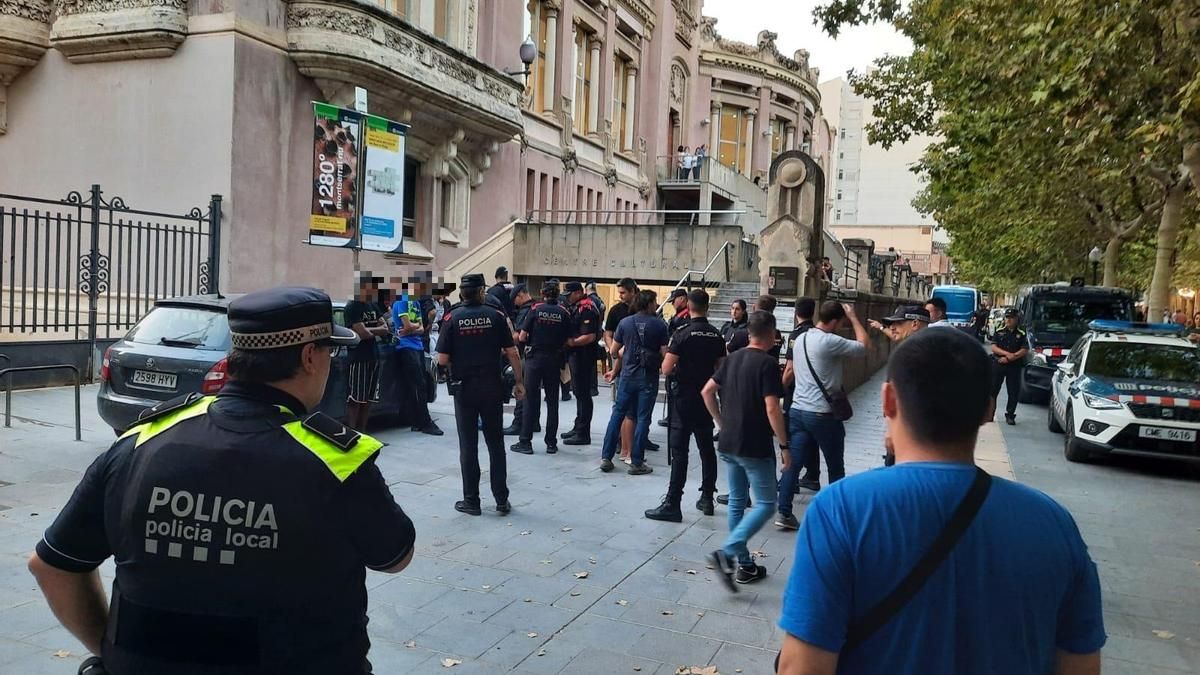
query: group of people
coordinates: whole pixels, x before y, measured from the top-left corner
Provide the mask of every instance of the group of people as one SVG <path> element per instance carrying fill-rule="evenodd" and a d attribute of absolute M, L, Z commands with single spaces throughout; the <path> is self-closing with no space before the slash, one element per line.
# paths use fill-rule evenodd
<path fill-rule="evenodd" d="M 708 150 L 706 145 L 697 146 L 694 151 L 687 146 L 678 145 L 676 155 L 676 163 L 678 180 L 691 180 L 695 181 L 700 179 L 702 167 L 707 157 Z"/>
<path fill-rule="evenodd" d="M 541 412 L 535 389 L 555 403 L 566 361 L 579 408 L 571 438 L 589 442 L 592 387 L 603 333 L 616 400 L 601 448 L 600 470 L 612 471 L 617 453 L 628 454 L 630 475 L 651 473 L 644 454 L 660 374 L 668 377 L 671 476 L 666 498 L 647 518 L 679 521 L 692 437 L 703 462 L 698 510 L 712 515 L 718 456 L 727 474 L 729 534 L 711 562 L 731 591 L 767 575 L 749 551 L 748 541 L 774 515 L 779 528 L 800 529 L 779 625 L 786 631 L 776 669 L 790 675 L 849 673 L 1097 673 L 1104 636 L 1097 571 L 1068 512 L 1043 494 L 975 469 L 973 455 L 979 427 L 992 419 L 994 366 L 975 341 L 959 330 L 934 330 L 944 309 L 935 302 L 904 307 L 872 325 L 896 343 L 881 393 L 886 430 L 883 442 L 895 467 L 844 479 L 844 423 L 853 414 L 843 388 L 843 365 L 873 348 L 871 336 L 850 305 L 801 299 L 784 358 L 772 297 L 732 304 L 732 327 L 719 331 L 708 321 L 709 295 L 702 289 L 673 291 L 671 325 L 658 316 L 657 296 L 625 278 L 607 318 L 580 282 L 543 283 L 540 302 L 529 302 L 518 285 L 490 292 L 482 274 L 468 274 L 459 283 L 461 303 L 443 308 L 433 345 L 453 397 L 464 485 L 457 511 L 480 516 L 478 439 L 481 429 L 489 452 L 491 488 L 497 513 L 510 514 L 502 420 L 506 368 L 511 369 L 515 396 L 524 403 L 516 452 L 528 452 Z M 375 465 L 382 443 L 318 412 L 335 350 L 386 336 L 415 337 L 432 318 L 402 295 L 392 306 L 393 321 L 355 308 L 350 329 L 335 324 L 331 299 L 316 289 L 284 287 L 235 298 L 227 310 L 233 347 L 228 357 L 230 382 L 218 396 L 188 395 L 153 408 L 89 468 L 71 499 L 46 532 L 29 564 L 57 618 L 96 655 L 84 672 L 310 672 L 368 673 L 365 571 L 401 572 L 413 558 L 415 530 Z M 96 569 L 111 555 L 118 559 L 111 609 Z M 799 485 L 817 491 L 800 524 L 791 509 Z M 546 452 L 556 449 L 556 415 L 546 416 Z M 821 490 L 819 453 L 825 455 L 830 481 Z M 1020 358 L 1000 345 L 1005 361 Z M 854 339 L 838 334 L 847 323 Z"/>

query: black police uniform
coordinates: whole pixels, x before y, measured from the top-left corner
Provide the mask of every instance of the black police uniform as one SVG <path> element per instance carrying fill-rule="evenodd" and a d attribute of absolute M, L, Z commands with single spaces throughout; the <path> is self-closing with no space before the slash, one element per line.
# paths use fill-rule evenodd
<path fill-rule="evenodd" d="M 572 335 L 571 315 L 555 298 L 536 305 L 527 315 L 521 329 L 528 334 L 528 350 L 524 372 L 526 395 L 520 441 L 527 444 L 531 441 L 540 415 L 540 402 L 541 392 L 545 392 L 547 407 L 547 417 L 545 431 L 545 441 L 549 454 L 557 451 L 557 434 L 559 419 L 559 404 L 560 372 L 564 362 L 567 341 Z"/>
<path fill-rule="evenodd" d="M 690 320 L 690 312 L 687 306 L 675 313 L 667 324 L 669 335 L 673 335 L 678 331 L 689 324 Z M 659 426 L 669 426 L 674 403 L 673 384 L 673 376 L 666 377 L 667 409 L 666 416 L 658 421 Z"/>
<path fill-rule="evenodd" d="M 1001 386 L 1006 384 L 1008 399 L 1006 405 L 1006 418 L 1014 419 L 1021 388 L 1024 365 L 1023 359 L 1005 364 L 1000 364 L 997 356 L 993 355 L 995 362 L 992 395 L 995 399 L 1000 392 Z M 1027 348 L 1029 343 L 1027 332 L 1019 326 L 1011 330 L 1005 327 L 996 332 L 992 340 L 995 345 L 1009 353 L 1014 353 Z"/>
<path fill-rule="evenodd" d="M 571 348 L 568 353 L 572 382 L 572 390 L 577 402 L 577 414 L 572 430 L 572 443 L 578 443 L 583 440 L 590 440 L 590 431 L 593 414 L 593 401 L 592 390 L 596 382 L 597 343 L 593 342 L 584 346 Z M 590 299 L 584 296 L 571 308 L 572 326 L 572 337 L 587 335 L 599 335 L 601 328 L 601 318 L 595 306 Z"/>
<path fill-rule="evenodd" d="M 718 330 L 704 317 L 695 317 L 673 334 L 668 345 L 668 352 L 679 357 L 670 383 L 672 404 L 670 412 L 668 446 L 671 462 L 671 475 L 667 498 L 675 507 L 679 505 L 687 478 L 690 435 L 695 437 L 702 464 L 702 481 L 700 489 L 703 498 L 710 499 L 716 490 L 717 461 L 713 439 L 714 422 L 703 401 L 701 391 L 713 374 L 720 359 L 725 356 L 726 345 Z"/>
<path fill-rule="evenodd" d="M 481 472 L 478 455 L 478 445 L 480 421 L 490 460 L 490 477 L 492 493 L 498 506 L 507 506 L 509 493 L 507 485 L 506 458 L 503 445 L 502 412 L 504 394 L 502 380 L 501 355 L 504 350 L 515 346 L 503 312 L 487 304 L 467 303 L 452 311 L 439 338 L 438 352 L 450 358 L 450 379 L 455 390 L 454 399 L 456 422 L 459 440 L 464 501 L 468 507 L 479 508 L 479 483 Z M 470 282 L 464 277 L 463 287 L 467 288 Z"/>
<path fill-rule="evenodd" d="M 728 345 L 738 331 L 746 328 L 749 322 L 745 320 L 737 322 L 731 320 L 724 325 L 721 330 L 721 334 L 723 339 L 726 343 Z"/>
<path fill-rule="evenodd" d="M 504 433 L 508 435 L 518 435 L 522 424 L 525 399 L 516 400 L 514 407 L 514 414 L 512 426 L 505 428 Z M 531 300 L 523 304 L 515 307 L 515 317 L 513 321 L 513 326 L 515 330 L 519 330 L 524 323 L 530 311 L 534 306 L 534 302 Z M 524 352 L 526 345 L 518 344 L 518 351 L 520 356 L 524 359 Z"/>
<path fill-rule="evenodd" d="M 102 652 L 106 670 L 113 675 L 160 673 L 242 675 L 273 673 L 369 673 L 365 569 L 385 570 L 399 563 L 412 552 L 416 535 L 412 523 L 396 503 L 375 462 L 382 444 L 306 407 L 286 392 L 266 385 L 233 381 L 215 397 L 193 394 L 163 403 L 143 413 L 138 423 L 92 463 L 69 501 L 37 547 L 37 556 L 52 566 L 75 574 L 93 571 L 109 556 L 116 558 L 116 574 Z M 275 289 L 240 297 L 228 310 L 234 345 L 283 343 L 313 335 L 308 330 L 332 332 L 329 298 L 315 289 Z M 324 318 L 313 319 L 313 305 L 324 305 Z"/>

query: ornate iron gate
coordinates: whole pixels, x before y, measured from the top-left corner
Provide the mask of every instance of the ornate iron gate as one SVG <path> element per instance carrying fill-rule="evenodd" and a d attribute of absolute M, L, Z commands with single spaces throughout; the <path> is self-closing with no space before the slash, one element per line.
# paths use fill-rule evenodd
<path fill-rule="evenodd" d="M 60 340 L 94 343 L 98 339 L 118 337 L 134 325 L 158 299 L 173 296 L 218 293 L 221 210 L 222 196 L 213 194 L 206 210 L 198 207 L 180 215 L 129 208 L 121 197 L 104 198 L 100 185 L 93 185 L 87 193 L 72 192 L 60 200 L 0 194 L 0 342 Z"/>

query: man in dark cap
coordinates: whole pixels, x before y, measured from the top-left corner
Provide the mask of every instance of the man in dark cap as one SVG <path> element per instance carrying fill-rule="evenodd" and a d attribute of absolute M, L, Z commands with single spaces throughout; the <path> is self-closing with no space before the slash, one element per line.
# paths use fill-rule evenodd
<path fill-rule="evenodd" d="M 323 396 L 334 350 L 358 342 L 351 330 L 334 325 L 330 298 L 312 288 L 278 288 L 240 296 L 227 309 L 233 346 L 227 358 L 229 382 L 217 396 L 185 395 L 144 411 L 135 425 L 92 463 L 71 498 L 45 534 L 29 564 L 54 613 L 90 652 L 101 655 L 108 673 L 248 673 L 284 672 L 369 673 L 365 568 L 392 573 L 403 570 L 413 558 L 415 532 L 374 462 L 382 444 L 315 410 Z M 111 606 L 107 603 L 97 568 L 110 557 L 117 559 Z"/>
<path fill-rule="evenodd" d="M 540 415 L 540 393 L 545 391 L 547 407 L 547 421 L 545 439 L 547 454 L 557 453 L 559 375 L 565 356 L 566 345 L 572 334 L 569 311 L 559 305 L 559 288 L 557 283 L 547 282 L 542 289 L 542 301 L 528 312 L 518 334 L 518 341 L 529 344 L 525 367 L 525 380 L 527 396 L 524 402 L 519 441 L 510 448 L 514 453 L 533 454 L 531 441 Z"/>
<path fill-rule="evenodd" d="M 571 308 L 573 333 L 568 343 L 572 388 L 577 404 L 577 413 L 570 437 L 564 440 L 564 445 L 589 445 L 593 406 L 592 386 L 596 378 L 597 340 L 601 330 L 601 318 L 593 302 L 587 298 L 583 285 L 576 281 L 566 282 L 567 301 Z"/>
<path fill-rule="evenodd" d="M 1019 324 L 1020 312 L 1015 308 L 1008 308 L 1004 314 L 1004 326 L 994 335 L 991 348 L 995 369 L 992 391 L 993 399 L 997 398 L 1002 385 L 1007 386 L 1007 397 L 1005 418 L 1008 425 L 1015 425 L 1017 404 L 1021 387 L 1025 356 L 1028 354 L 1029 341 L 1027 333 Z"/>
<path fill-rule="evenodd" d="M 893 342 L 900 342 L 929 326 L 932 319 L 927 308 L 921 305 L 901 305 L 892 314 L 878 321 L 870 320 L 868 325 L 882 332 Z"/>
<path fill-rule="evenodd" d="M 478 439 L 481 425 L 490 460 L 489 469 L 492 493 L 499 513 L 506 514 L 511 511 L 507 483 L 506 460 L 503 444 L 502 413 L 504 394 L 500 356 L 504 354 L 515 375 L 515 394 L 518 400 L 524 397 L 522 367 L 508 322 L 501 312 L 483 303 L 485 281 L 482 274 L 469 274 L 462 277 L 460 286 L 463 305 L 450 313 L 438 342 L 439 363 L 450 368 L 450 391 L 453 396 L 460 451 L 460 464 L 463 480 L 463 499 L 455 504 L 455 510 L 477 516 L 482 514 L 479 490 L 481 471 L 478 456 Z"/>

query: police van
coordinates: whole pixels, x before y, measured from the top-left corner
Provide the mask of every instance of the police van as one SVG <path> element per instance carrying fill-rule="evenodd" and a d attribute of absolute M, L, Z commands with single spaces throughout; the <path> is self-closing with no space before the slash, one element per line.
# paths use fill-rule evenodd
<path fill-rule="evenodd" d="M 972 325 L 981 302 L 981 294 L 976 288 L 968 286 L 948 285 L 940 285 L 933 287 L 931 297 L 943 299 L 946 304 L 946 321 L 956 327 L 966 328 Z"/>
<path fill-rule="evenodd" d="M 1059 363 L 1052 379 L 1052 393 L 1048 414 L 1048 427 L 1054 433 L 1065 433 L 1064 452 L 1068 461 L 1085 462 L 1095 453 L 1134 454 L 1200 462 L 1200 348 L 1188 341 L 1178 325 L 1108 321 L 1091 321 L 1089 329 L 1072 347 L 1066 359 Z"/>
<path fill-rule="evenodd" d="M 1029 339 L 1029 353 L 1023 373 L 1023 383 L 1019 399 L 1023 403 L 1046 403 L 1051 396 L 1051 382 L 1057 367 L 1071 353 L 1071 347 L 1088 329 L 1088 322 L 1095 320 L 1107 320 L 1129 321 L 1133 319 L 1134 296 L 1124 289 L 1100 286 L 1082 286 L 1082 280 L 1078 279 L 1079 284 L 1063 282 L 1028 286 L 1019 293 L 1017 307 Z"/>

